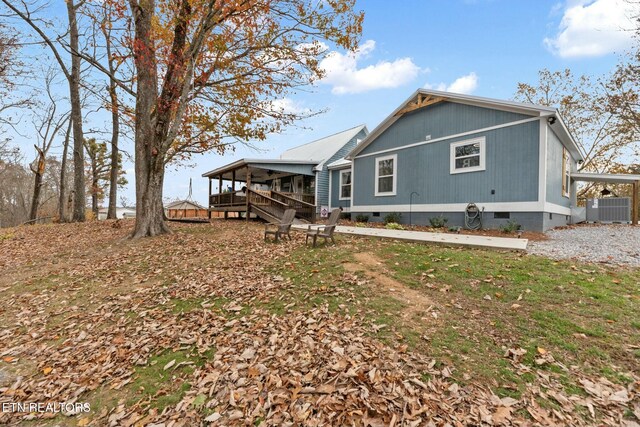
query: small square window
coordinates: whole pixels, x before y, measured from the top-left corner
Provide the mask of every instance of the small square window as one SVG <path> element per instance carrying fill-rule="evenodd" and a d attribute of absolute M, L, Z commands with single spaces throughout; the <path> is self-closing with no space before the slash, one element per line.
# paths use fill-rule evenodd
<path fill-rule="evenodd" d="M 485 137 L 481 137 L 473 139 L 457 142 L 451 144 L 450 174 L 470 172 L 485 170 Z"/>

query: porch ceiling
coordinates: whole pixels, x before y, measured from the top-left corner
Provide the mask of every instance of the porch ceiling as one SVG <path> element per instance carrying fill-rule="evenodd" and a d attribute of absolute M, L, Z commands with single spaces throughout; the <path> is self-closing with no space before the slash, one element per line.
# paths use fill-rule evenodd
<path fill-rule="evenodd" d="M 314 176 L 313 168 L 317 162 L 283 160 L 279 159 L 241 159 L 241 160 L 203 174 L 203 177 L 207 177 L 213 179 L 221 178 L 229 181 L 233 179 L 233 175 L 235 172 L 235 180 L 241 182 L 246 182 L 248 172 L 251 172 L 251 181 L 256 183 L 265 182 L 279 177 L 291 175 L 303 175 Z"/>
<path fill-rule="evenodd" d="M 598 173 L 581 172 L 577 173 L 572 173 L 571 178 L 576 181 L 608 183 L 631 184 L 634 182 L 640 181 L 640 175 L 634 174 L 614 174 Z"/>

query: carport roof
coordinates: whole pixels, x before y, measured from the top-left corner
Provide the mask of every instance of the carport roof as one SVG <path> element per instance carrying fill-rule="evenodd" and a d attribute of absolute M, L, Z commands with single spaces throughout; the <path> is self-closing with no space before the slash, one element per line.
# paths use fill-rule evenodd
<path fill-rule="evenodd" d="M 594 182 L 613 183 L 628 183 L 630 184 L 637 181 L 640 181 L 640 175 L 636 174 L 611 174 L 601 173 L 581 172 L 576 173 L 572 173 L 571 178 L 576 181 Z"/>

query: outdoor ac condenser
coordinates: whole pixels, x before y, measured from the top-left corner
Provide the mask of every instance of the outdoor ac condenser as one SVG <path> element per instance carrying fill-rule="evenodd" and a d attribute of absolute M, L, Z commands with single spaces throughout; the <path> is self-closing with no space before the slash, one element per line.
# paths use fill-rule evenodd
<path fill-rule="evenodd" d="M 631 198 L 603 198 L 599 199 L 587 199 L 586 216 L 587 222 L 618 223 L 629 223 L 631 220 Z"/>

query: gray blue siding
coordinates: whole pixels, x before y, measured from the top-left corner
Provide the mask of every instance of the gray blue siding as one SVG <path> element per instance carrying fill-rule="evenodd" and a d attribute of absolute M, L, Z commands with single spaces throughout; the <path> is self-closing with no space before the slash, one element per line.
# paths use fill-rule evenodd
<path fill-rule="evenodd" d="M 547 124 L 547 157 L 546 176 L 546 202 L 553 203 L 561 206 L 568 207 L 571 205 L 571 199 L 563 196 L 562 191 L 562 177 L 563 145 L 560 140 Z M 572 187 L 572 195 L 575 190 Z M 576 168 L 572 167 L 573 171 Z M 574 163 L 572 159 L 572 164 Z"/>
<path fill-rule="evenodd" d="M 442 102 L 404 115 L 395 123 L 384 132 L 371 144 L 364 149 L 360 154 L 366 154 L 382 150 L 426 140 L 427 134 L 433 139 L 525 119 L 532 117 L 522 114 L 449 102 Z"/>
<path fill-rule="evenodd" d="M 357 157 L 354 161 L 354 182 L 352 204 L 356 206 L 361 205 L 384 205 L 409 204 L 411 193 L 415 191 L 420 194 L 413 197 L 413 204 L 484 203 L 538 201 L 539 157 L 539 121 L 526 123 L 399 150 L 384 154 L 397 154 L 397 190 L 395 196 L 375 197 L 375 160 L 377 156 Z M 454 174 L 450 174 L 450 146 L 452 142 L 462 141 L 482 136 L 486 137 L 486 170 L 482 171 Z M 407 128 L 416 125 L 411 121 L 400 120 L 388 129 L 399 135 L 412 132 Z M 387 147 L 385 139 L 380 147 L 377 139 L 367 148 L 374 152 Z M 395 142 L 397 147 L 413 141 L 399 139 Z M 487 127 L 482 123 L 476 123 L 481 127 Z"/>
<path fill-rule="evenodd" d="M 340 192 L 340 172 L 346 170 L 350 170 L 350 166 L 342 169 L 334 170 L 330 170 L 331 178 L 330 182 L 331 186 L 330 196 L 331 194 L 330 206 L 333 208 L 341 207 L 344 208 L 350 208 L 351 204 L 350 200 L 339 200 Z"/>
<path fill-rule="evenodd" d="M 318 176 L 316 185 L 318 186 L 317 191 L 317 196 L 316 205 L 318 209 L 322 206 L 329 206 L 329 171 L 326 166 L 333 162 L 343 158 L 356 147 L 357 141 L 365 138 L 367 134 L 364 128 L 331 157 L 324 162 L 322 170 L 318 172 Z"/>

